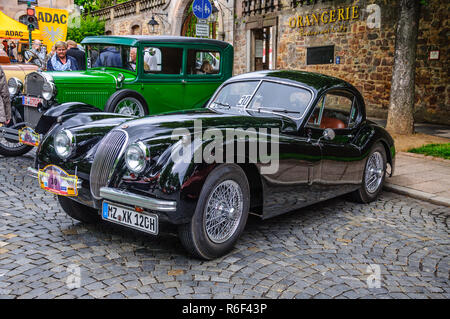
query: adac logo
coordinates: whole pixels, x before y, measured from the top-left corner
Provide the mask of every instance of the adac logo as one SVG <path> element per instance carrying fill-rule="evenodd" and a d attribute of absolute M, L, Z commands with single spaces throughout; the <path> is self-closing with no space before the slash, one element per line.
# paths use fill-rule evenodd
<path fill-rule="evenodd" d="M 21 31 L 9 30 L 8 32 L 8 29 L 5 33 L 5 36 L 16 37 L 23 37 L 23 32 Z"/>
<path fill-rule="evenodd" d="M 44 12 L 39 12 L 38 15 L 38 21 L 41 22 L 49 23 L 66 24 L 67 22 L 67 14 L 61 13 L 63 14 Z"/>
<path fill-rule="evenodd" d="M 59 27 L 57 28 L 45 26 L 43 30 L 43 36 L 48 39 L 49 39 L 50 42 L 63 41 L 64 39 L 64 34 L 63 30 Z"/>

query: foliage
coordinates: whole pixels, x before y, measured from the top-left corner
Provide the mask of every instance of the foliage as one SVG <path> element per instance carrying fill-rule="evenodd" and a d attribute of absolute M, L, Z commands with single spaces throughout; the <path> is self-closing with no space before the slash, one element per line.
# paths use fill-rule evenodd
<path fill-rule="evenodd" d="M 98 17 L 93 17 L 87 14 L 80 22 L 79 27 L 74 27 L 68 28 L 67 38 L 76 42 L 79 43 L 87 36 L 103 35 L 105 31 L 105 21 L 99 21 Z"/>
<path fill-rule="evenodd" d="M 409 152 L 414 153 L 422 154 L 446 159 L 450 159 L 450 143 L 445 143 L 447 144 L 431 144 L 423 146 L 418 148 L 410 149 Z"/>
<path fill-rule="evenodd" d="M 117 4 L 119 4 L 127 1 L 129 0 L 74 0 L 75 4 L 82 7 L 82 13 L 86 13 L 104 8 Z"/>

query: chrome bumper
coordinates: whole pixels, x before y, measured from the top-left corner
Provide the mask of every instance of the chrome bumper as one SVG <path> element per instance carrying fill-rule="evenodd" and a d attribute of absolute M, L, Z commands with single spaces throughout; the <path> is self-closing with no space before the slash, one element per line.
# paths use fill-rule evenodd
<path fill-rule="evenodd" d="M 100 196 L 105 199 L 127 205 L 136 206 L 144 208 L 155 211 L 166 212 L 175 212 L 177 204 L 176 201 L 159 200 L 149 197 L 138 195 L 128 192 L 120 190 L 107 187 L 100 187 Z"/>
<path fill-rule="evenodd" d="M 17 129 L 8 128 L 3 126 L 1 126 L 0 129 L 0 137 L 3 138 L 15 141 L 15 142 L 19 142 L 18 131 Z"/>
<path fill-rule="evenodd" d="M 28 167 L 27 170 L 27 175 L 33 178 L 39 179 L 38 178 L 39 171 L 31 167 Z M 78 178 L 77 183 L 77 189 L 81 189 L 82 187 L 82 180 Z"/>

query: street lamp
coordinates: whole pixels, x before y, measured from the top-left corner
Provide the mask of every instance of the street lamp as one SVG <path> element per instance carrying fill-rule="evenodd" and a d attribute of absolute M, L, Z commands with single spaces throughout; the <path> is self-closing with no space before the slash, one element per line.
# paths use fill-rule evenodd
<path fill-rule="evenodd" d="M 216 22 L 218 18 L 218 14 L 219 10 L 215 5 L 216 4 L 212 3 L 212 7 L 211 14 L 209 18 L 209 22 L 213 22 L 212 23 Z"/>
<path fill-rule="evenodd" d="M 159 24 L 154 18 L 154 17 L 153 15 L 151 19 L 148 23 L 149 27 L 150 25 L 151 31 L 149 32 L 154 33 L 155 33 L 155 26 L 158 26 Z"/>
<path fill-rule="evenodd" d="M 152 13 L 152 15 L 151 19 L 148 23 L 149 27 L 150 25 L 151 31 L 149 32 L 154 33 L 155 33 L 155 26 L 156 28 L 159 24 L 155 19 L 155 15 L 160 16 L 168 16 L 168 14 L 166 13 Z"/>

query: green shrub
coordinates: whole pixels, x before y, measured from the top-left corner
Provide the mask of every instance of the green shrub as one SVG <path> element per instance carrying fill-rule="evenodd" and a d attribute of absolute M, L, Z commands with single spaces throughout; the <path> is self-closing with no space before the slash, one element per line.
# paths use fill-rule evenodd
<path fill-rule="evenodd" d="M 89 36 L 103 35 L 105 32 L 105 21 L 99 21 L 98 17 L 93 17 L 89 15 L 79 17 L 80 21 L 78 27 L 68 27 L 67 38 L 76 42 L 79 43 L 86 37 Z M 72 23 L 72 25 L 77 25 L 77 23 Z"/>

